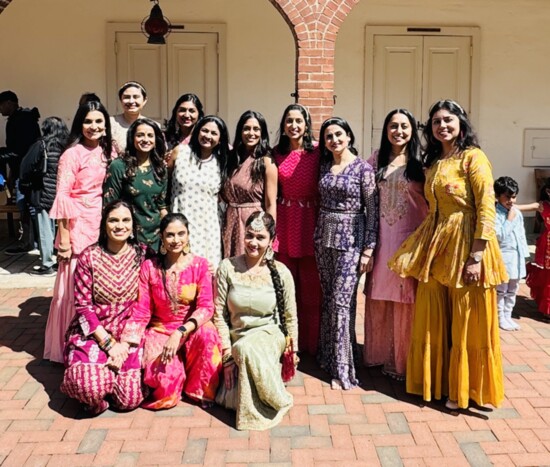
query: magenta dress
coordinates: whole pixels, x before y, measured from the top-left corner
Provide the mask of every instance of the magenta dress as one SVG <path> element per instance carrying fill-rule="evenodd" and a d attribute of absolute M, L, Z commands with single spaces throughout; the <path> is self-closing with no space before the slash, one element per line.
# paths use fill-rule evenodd
<path fill-rule="evenodd" d="M 540 312 L 548 318 L 550 315 L 550 204 L 547 200 L 542 202 L 543 210 L 541 214 L 544 224 L 543 230 L 536 242 L 535 259 L 534 263 L 528 263 L 527 268 L 527 284 L 530 288 L 530 295 L 535 301 Z"/>
<path fill-rule="evenodd" d="M 59 160 L 56 196 L 49 215 L 53 219 L 68 219 L 72 252 L 71 261 L 60 263 L 55 283 L 45 334 L 44 358 L 56 362 L 63 362 L 64 336 L 68 326 L 75 313 L 74 306 L 74 272 L 78 257 L 84 249 L 98 240 L 102 205 L 102 186 L 106 172 L 107 162 L 101 147 L 92 149 L 78 143 L 64 152 Z M 58 234 L 55 244 L 58 248 L 60 239 Z"/>
<path fill-rule="evenodd" d="M 320 154 L 317 146 L 311 152 L 301 149 L 284 154 L 275 151 L 274 156 L 278 169 L 279 194 L 277 206 L 277 241 L 273 248 L 277 251 L 277 259 L 287 266 L 291 272 L 295 283 L 299 331 L 299 349 L 316 356 L 318 346 L 321 308 L 321 289 L 318 270 L 315 258 L 313 238 L 319 210 L 319 194 L 318 189 Z"/>
<path fill-rule="evenodd" d="M 116 372 L 106 366 L 108 354 L 101 349 L 92 334 L 101 326 L 119 342 L 125 326 L 133 311 L 137 299 L 140 262 L 136 250 L 132 247 L 119 256 L 111 255 L 98 245 L 92 245 L 79 256 L 74 276 L 75 280 L 75 305 L 76 313 L 67 330 L 64 358 L 66 368 L 61 388 L 64 393 L 86 405 L 93 414 L 101 413 L 108 408 L 107 396 L 115 408 L 122 410 L 130 410 L 136 408 L 143 399 L 141 380 L 141 358 L 143 351 L 140 340 L 136 346 L 130 348 L 128 357 L 120 369 Z"/>
<path fill-rule="evenodd" d="M 252 213 L 264 210 L 264 181 L 262 180 L 254 185 L 252 182 L 250 172 L 255 159 L 249 156 L 244 161 L 224 184 L 221 195 L 227 206 L 223 231 L 223 257 L 226 258 L 244 254 L 245 222 Z"/>
<path fill-rule="evenodd" d="M 428 212 L 428 206 L 423 193 L 423 183 L 408 180 L 404 174 L 406 166 L 387 172 L 385 179 L 377 183 L 379 194 L 379 230 L 377 246 L 374 255 L 374 266 L 372 272 L 366 278 L 365 330 L 364 361 L 367 366 L 383 365 L 385 372 L 401 378 L 405 376 L 407 358 L 410 344 L 412 320 L 413 316 L 417 282 L 414 278 L 403 278 L 389 270 L 387 263 L 405 239 L 422 223 Z M 377 153 L 370 160 L 376 171 L 377 165 Z"/>
<path fill-rule="evenodd" d="M 175 275 L 168 274 L 164 279 L 160 262 L 157 258 L 145 261 L 140 272 L 139 299 L 135 310 L 122 336 L 125 341 L 137 343 L 145 332 L 143 364 L 144 368 L 144 383 L 151 388 L 151 394 L 141 406 L 148 409 L 166 409 L 175 406 L 181 399 L 183 393 L 192 399 L 209 402 L 214 401 L 221 371 L 221 342 L 218 332 L 211 321 L 214 311 L 212 288 L 212 277 L 208 269 L 208 261 L 196 255 L 186 267 Z M 176 355 L 168 364 L 161 363 L 160 357 L 164 346 L 171 334 L 180 326 L 191 319 L 195 321 L 198 327 L 181 346 Z M 166 290 L 177 300 L 174 304 Z"/>

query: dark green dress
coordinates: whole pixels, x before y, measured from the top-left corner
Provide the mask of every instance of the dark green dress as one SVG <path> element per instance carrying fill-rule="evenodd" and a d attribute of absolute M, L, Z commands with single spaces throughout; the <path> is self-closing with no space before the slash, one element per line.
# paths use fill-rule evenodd
<path fill-rule="evenodd" d="M 124 160 L 119 158 L 112 161 L 108 169 L 103 187 L 104 205 L 114 200 L 121 199 L 133 205 L 138 225 L 137 226 L 138 240 L 148 245 L 157 251 L 160 239 L 159 235 L 160 211 L 166 208 L 167 176 L 160 183 L 154 175 L 153 166 L 148 166 L 145 171 L 137 167 L 136 174 L 133 180 L 128 180 L 126 176 L 126 165 Z"/>

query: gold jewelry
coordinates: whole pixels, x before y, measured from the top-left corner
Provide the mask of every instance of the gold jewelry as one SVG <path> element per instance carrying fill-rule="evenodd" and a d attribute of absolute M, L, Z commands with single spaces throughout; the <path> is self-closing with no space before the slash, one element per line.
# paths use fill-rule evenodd
<path fill-rule="evenodd" d="M 189 254 L 191 250 L 190 247 L 190 241 L 188 241 L 188 242 L 183 248 L 183 253 L 185 254 Z"/>
<path fill-rule="evenodd" d="M 260 214 L 252 221 L 250 225 L 251 229 L 255 232 L 259 232 L 263 230 L 265 227 L 264 221 L 263 220 L 265 212 L 260 212 Z"/>
<path fill-rule="evenodd" d="M 264 255 L 264 259 L 268 261 L 272 260 L 274 256 L 274 252 L 272 247 L 273 246 L 269 245 L 266 250 L 265 254 Z"/>
<path fill-rule="evenodd" d="M 167 251 L 166 248 L 162 242 L 161 243 L 159 250 L 159 253 L 162 255 L 166 255 Z"/>

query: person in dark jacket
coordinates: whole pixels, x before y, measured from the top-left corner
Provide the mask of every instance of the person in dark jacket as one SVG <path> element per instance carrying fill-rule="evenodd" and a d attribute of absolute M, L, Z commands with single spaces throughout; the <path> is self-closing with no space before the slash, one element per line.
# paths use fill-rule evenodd
<path fill-rule="evenodd" d="M 6 146 L 0 148 L 0 169 L 8 180 L 8 189 L 18 205 L 21 217 L 21 237 L 17 246 L 5 250 L 6 254 L 14 255 L 28 252 L 34 248 L 34 236 L 33 219 L 24 199 L 17 188 L 21 161 L 31 146 L 40 136 L 39 120 L 40 116 L 37 108 L 28 109 L 20 107 L 17 95 L 12 91 L 5 91 L 0 93 L 0 114 L 7 117 L 5 138 Z M 9 177 L 5 168 L 9 167 Z"/>
<path fill-rule="evenodd" d="M 53 268 L 54 264 L 53 257 L 55 230 L 55 222 L 49 218 L 49 211 L 52 206 L 56 193 L 58 160 L 66 145 L 69 131 L 64 121 L 57 117 L 47 117 L 41 125 L 43 137 L 31 146 L 21 163 L 19 188 L 24 193 L 27 204 L 35 210 L 38 223 L 39 245 L 42 261 L 42 265 L 30 273 L 37 275 L 53 275 L 55 272 Z"/>

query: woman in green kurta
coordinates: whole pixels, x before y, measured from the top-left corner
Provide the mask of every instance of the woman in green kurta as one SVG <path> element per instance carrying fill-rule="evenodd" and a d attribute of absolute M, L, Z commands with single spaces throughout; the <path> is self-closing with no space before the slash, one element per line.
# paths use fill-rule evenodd
<path fill-rule="evenodd" d="M 159 228 L 160 220 L 167 212 L 166 196 L 167 188 L 167 171 L 163 158 L 166 151 L 166 145 L 161 131 L 156 122 L 146 118 L 140 118 L 133 123 L 128 130 L 126 151 L 123 157 L 115 160 L 109 166 L 103 188 L 104 198 L 104 204 L 121 198 L 133 206 L 138 224 L 137 228 L 138 240 L 157 250 L 159 243 Z"/>
<path fill-rule="evenodd" d="M 245 225 L 245 254 L 223 260 L 218 268 L 214 321 L 222 340 L 224 371 L 223 381 L 215 401 L 236 411 L 236 428 L 240 430 L 265 430 L 277 425 L 293 404 L 292 395 L 286 391 L 281 375 L 281 356 L 285 350 L 286 340 L 281 328 L 285 327 L 290 338 L 297 344 L 298 337 L 294 281 L 290 272 L 282 263 L 273 260 L 271 246 L 275 233 L 275 222 L 269 214 L 255 211 L 248 219 Z M 295 355 L 295 364 L 299 361 Z"/>

